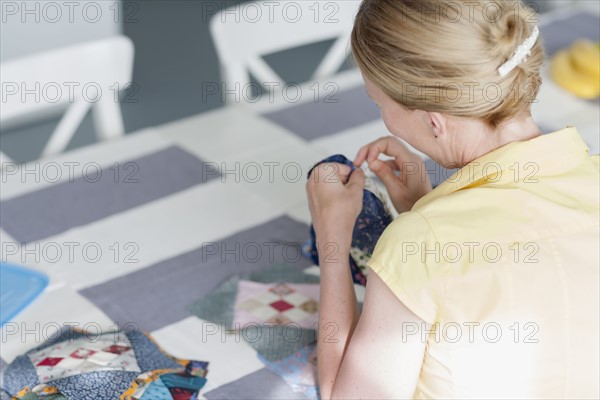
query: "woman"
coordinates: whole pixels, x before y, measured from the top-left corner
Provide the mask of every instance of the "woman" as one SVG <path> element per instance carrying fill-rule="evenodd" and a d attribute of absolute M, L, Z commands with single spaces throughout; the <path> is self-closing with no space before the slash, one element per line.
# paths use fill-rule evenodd
<path fill-rule="evenodd" d="M 347 264 L 354 223 L 361 209 L 364 172 L 336 164 L 338 180 L 308 179 L 307 192 L 319 249 L 322 281 L 318 351 L 321 398 L 481 398 L 486 397 L 599 398 L 599 158 L 591 155 L 575 128 L 569 127 L 543 136 L 530 114 L 531 101 L 537 97 L 544 54 L 534 13 L 517 1 L 363 0 L 354 25 L 350 45 L 364 79 L 367 93 L 379 107 L 386 129 L 447 168 L 461 168 L 433 191 L 426 175 L 415 171 L 414 165 L 424 168 L 420 160 L 393 137 L 382 138 L 361 148 L 354 165 L 368 164 L 384 183 L 399 215 L 379 239 L 371 259 L 363 309 L 360 314 Z M 328 177 L 332 164 L 322 164 L 314 171 Z M 392 157 L 392 161 L 377 160 L 381 153 Z"/>

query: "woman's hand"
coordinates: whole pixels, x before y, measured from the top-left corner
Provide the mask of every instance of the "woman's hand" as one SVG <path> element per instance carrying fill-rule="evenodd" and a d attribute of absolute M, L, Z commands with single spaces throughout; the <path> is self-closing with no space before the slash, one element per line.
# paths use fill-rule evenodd
<path fill-rule="evenodd" d="M 412 152 L 397 139 L 387 136 L 376 140 L 362 147 L 357 154 L 354 163 L 357 167 L 367 160 L 369 168 L 381 179 L 385 186 L 392 202 L 398 213 L 409 211 L 419 199 L 432 190 L 431 184 L 423 161 L 418 155 Z M 385 161 L 379 160 L 378 156 L 382 153 L 395 158 Z M 396 171 L 400 171 L 397 176 Z"/>
<path fill-rule="evenodd" d="M 362 209 L 363 193 L 365 182 L 364 172 L 358 167 L 351 174 L 351 167 L 337 163 L 324 163 L 314 168 L 306 184 L 309 207 L 316 235 L 319 240 L 336 241 L 337 245 L 350 248 L 353 229 L 357 218 Z"/>

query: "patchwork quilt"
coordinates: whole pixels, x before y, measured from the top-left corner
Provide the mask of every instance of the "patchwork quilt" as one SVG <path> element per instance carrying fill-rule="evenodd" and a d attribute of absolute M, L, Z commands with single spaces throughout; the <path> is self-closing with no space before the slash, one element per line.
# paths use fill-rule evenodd
<path fill-rule="evenodd" d="M 144 400 L 157 399 L 190 400 L 200 398 L 200 390 L 205 386 L 208 362 L 178 359 L 165 354 L 148 336 L 136 331 L 127 332 L 119 331 L 95 334 L 68 328 L 49 341 L 17 358 L 6 368 L 3 381 L 3 389 L 5 393 L 18 399 L 99 399 Z"/>

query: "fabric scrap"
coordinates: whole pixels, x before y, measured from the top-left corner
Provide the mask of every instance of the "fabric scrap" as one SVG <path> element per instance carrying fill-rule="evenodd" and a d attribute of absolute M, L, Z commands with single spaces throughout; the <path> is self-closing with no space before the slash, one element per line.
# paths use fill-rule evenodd
<path fill-rule="evenodd" d="M 277 361 L 273 361 L 259 356 L 265 365 L 267 369 L 281 376 L 292 389 L 295 392 L 304 394 L 309 399 L 319 399 L 319 394 L 317 368 L 317 354 L 315 345 L 309 345 L 299 350 L 286 358 Z"/>
<path fill-rule="evenodd" d="M 353 231 L 349 261 L 353 282 L 362 286 L 366 286 L 367 263 L 371 256 L 377 241 L 385 229 L 393 220 L 392 214 L 388 208 L 385 195 L 381 193 L 373 181 L 367 178 L 363 192 L 363 207 L 355 223 Z M 319 258 L 314 227 L 311 223 L 310 230 L 310 237 L 303 247 L 303 254 L 318 266 Z M 353 172 L 357 167 L 343 155 L 338 154 L 329 157 L 315 164 L 308 173 L 307 179 L 309 179 L 314 168 L 323 163 L 339 163 L 349 166 Z"/>

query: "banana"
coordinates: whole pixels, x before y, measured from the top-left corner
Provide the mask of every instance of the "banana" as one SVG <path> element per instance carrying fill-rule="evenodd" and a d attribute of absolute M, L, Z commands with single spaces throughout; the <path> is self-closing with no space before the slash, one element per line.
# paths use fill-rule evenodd
<path fill-rule="evenodd" d="M 556 53 L 552 60 L 550 73 L 552 78 L 558 85 L 579 97 L 586 99 L 594 99 L 600 96 L 600 79 L 589 74 L 581 72 L 575 68 L 573 61 L 568 50 L 563 50 Z"/>
<path fill-rule="evenodd" d="M 576 69 L 589 74 L 597 79 L 600 79 L 600 49 L 594 44 L 596 43 L 583 39 L 582 39 L 575 42 L 570 49 L 570 54 Z"/>

